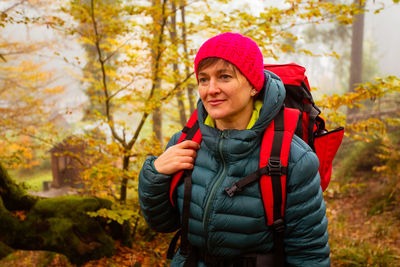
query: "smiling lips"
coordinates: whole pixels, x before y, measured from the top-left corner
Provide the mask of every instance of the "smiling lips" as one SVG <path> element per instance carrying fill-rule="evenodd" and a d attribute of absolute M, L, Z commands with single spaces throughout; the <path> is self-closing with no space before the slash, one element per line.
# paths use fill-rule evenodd
<path fill-rule="evenodd" d="M 222 100 L 216 99 L 215 100 L 211 100 L 207 101 L 209 105 L 214 106 L 216 106 L 224 102 L 226 100 Z"/>

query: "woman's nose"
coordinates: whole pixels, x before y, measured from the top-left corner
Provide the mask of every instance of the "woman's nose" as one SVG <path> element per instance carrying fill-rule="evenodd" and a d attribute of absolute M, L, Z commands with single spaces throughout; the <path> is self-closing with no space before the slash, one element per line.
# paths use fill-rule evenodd
<path fill-rule="evenodd" d="M 217 80 L 213 78 L 210 79 L 209 88 L 209 94 L 213 94 L 212 95 L 220 93 L 220 90 Z"/>

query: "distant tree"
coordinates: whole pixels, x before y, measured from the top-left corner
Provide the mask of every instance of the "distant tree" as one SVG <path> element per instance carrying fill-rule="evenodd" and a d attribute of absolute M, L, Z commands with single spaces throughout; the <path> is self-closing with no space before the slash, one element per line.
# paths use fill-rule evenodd
<path fill-rule="evenodd" d="M 98 70 L 97 51 L 95 47 L 89 43 L 82 43 L 82 47 L 83 47 L 86 53 L 85 59 L 86 63 L 83 68 L 83 72 L 88 74 L 84 76 L 88 79 L 83 80 L 84 91 L 88 98 L 88 102 L 85 106 L 84 115 L 84 120 L 91 120 L 96 119 L 95 113 L 99 113 L 103 116 L 107 115 L 106 114 L 105 106 L 101 102 L 103 94 L 103 90 L 99 86 L 98 81 L 102 78 Z M 91 21 L 80 21 L 77 31 L 78 34 L 81 33 L 83 34 L 91 30 L 93 26 Z M 111 40 L 117 38 L 116 32 L 109 31 L 107 36 L 103 36 L 103 42 L 107 42 L 107 40 Z M 81 0 L 76 2 L 78 3 L 80 2 L 83 4 L 89 5 L 91 0 Z M 100 0 L 97 2 L 102 2 L 109 5 L 115 1 L 107 0 Z M 74 10 L 72 15 L 79 16 L 80 10 Z M 109 62 L 109 67 L 117 68 L 116 66 L 112 66 L 113 62 Z M 118 53 L 116 53 L 113 57 L 118 57 Z"/>
<path fill-rule="evenodd" d="M 174 54 L 173 58 L 178 59 L 179 59 L 178 52 L 179 43 L 178 42 L 177 29 L 176 14 L 178 10 L 177 9 L 177 0 L 170 0 L 171 2 L 171 8 L 170 25 L 169 29 L 171 42 L 171 46 L 173 46 L 175 50 L 173 56 Z M 185 108 L 182 90 L 177 90 L 176 96 L 178 104 L 180 122 L 182 127 L 184 127 L 186 123 L 187 119 L 186 117 Z M 179 77 L 179 68 L 177 60 L 176 61 L 172 61 L 173 71 L 173 77 L 175 77 L 176 81 L 175 80 L 175 85 L 177 85 Z M 183 12 L 183 10 L 180 11 Z"/>
<path fill-rule="evenodd" d="M 35 62 L 32 56 L 43 48 L 48 48 L 51 44 L 44 41 L 33 41 L 29 43 L 8 38 L 10 27 L 16 27 L 21 24 L 33 25 L 46 23 L 43 18 L 26 15 L 22 10 L 30 8 L 45 8 L 47 3 L 43 1 L 30 2 L 22 1 L 4 1 L 5 8 L 0 11 L 0 50 L 1 57 L 0 64 L 0 159 L 7 168 L 28 168 L 40 163 L 35 156 L 35 149 L 45 149 L 50 147 L 57 132 L 55 127 L 54 116 L 54 99 L 64 90 L 63 86 L 55 85 L 58 76 L 45 69 L 45 62 Z"/>
<path fill-rule="evenodd" d="M 358 7 L 360 11 L 354 16 L 354 21 L 352 25 L 352 30 L 351 53 L 350 70 L 349 87 L 349 91 L 353 93 L 357 85 L 362 83 L 363 60 L 363 53 L 364 31 L 364 16 L 365 0 L 354 0 L 354 4 Z M 358 108 L 352 108 L 348 110 L 348 116 L 354 115 L 358 112 Z"/>
<path fill-rule="evenodd" d="M 152 64 L 151 62 L 152 82 L 152 91 L 156 95 L 160 95 L 160 89 L 162 80 L 160 73 L 161 73 L 162 51 L 164 51 L 165 41 L 164 41 L 168 18 L 166 14 L 167 10 L 167 0 L 152 0 L 152 10 L 151 15 L 153 23 L 152 22 L 153 27 L 149 29 L 152 34 L 153 41 L 149 42 L 151 49 L 151 56 Z M 152 116 L 153 133 L 158 141 L 162 144 L 162 107 L 161 103 L 157 102 L 154 109 Z"/>

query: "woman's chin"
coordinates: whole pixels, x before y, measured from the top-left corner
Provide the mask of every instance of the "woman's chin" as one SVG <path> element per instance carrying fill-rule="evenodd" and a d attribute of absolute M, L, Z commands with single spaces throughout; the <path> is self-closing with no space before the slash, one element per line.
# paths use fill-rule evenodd
<path fill-rule="evenodd" d="M 222 113 L 218 112 L 212 112 L 210 113 L 207 114 L 215 121 L 216 120 L 222 120 L 227 117 L 227 114 Z"/>

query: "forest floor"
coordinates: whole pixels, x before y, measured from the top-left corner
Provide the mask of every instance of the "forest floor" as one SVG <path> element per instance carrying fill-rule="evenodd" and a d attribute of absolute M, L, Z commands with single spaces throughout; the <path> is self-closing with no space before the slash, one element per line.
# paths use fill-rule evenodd
<path fill-rule="evenodd" d="M 400 202 L 390 202 L 393 197 L 386 182 L 376 177 L 371 177 L 367 181 L 363 178 L 357 179 L 336 191 L 331 189 L 326 192 L 324 197 L 327 205 L 327 214 L 329 223 L 328 228 L 330 239 L 332 266 L 400 266 Z"/>
<path fill-rule="evenodd" d="M 329 232 L 332 262 L 332 266 L 400 266 L 400 203 L 393 203 L 385 200 L 385 183 L 377 179 L 372 178 L 367 181 L 360 179 L 344 186 L 333 182 L 325 193 L 325 199 L 327 206 L 327 213 L 329 224 L 328 228 Z M 165 255 L 171 235 L 147 233 L 144 240 L 139 232 L 132 248 L 123 247 L 118 244 L 115 255 L 111 258 L 104 258 L 86 263 L 83 267 L 106 266 L 141 266 L 145 267 L 168 266 Z M 40 251 L 17 251 L 0 261 L 0 266 L 8 267 L 31 266 L 55 267 L 72 266 L 64 256 L 55 253 Z"/>

